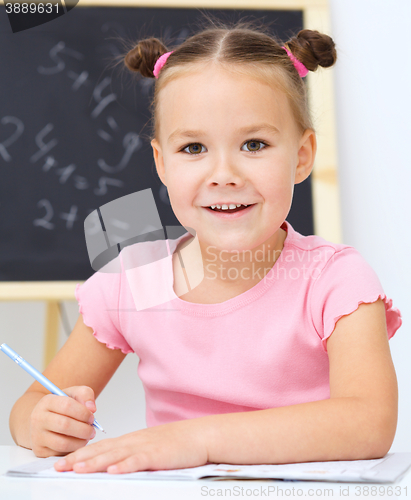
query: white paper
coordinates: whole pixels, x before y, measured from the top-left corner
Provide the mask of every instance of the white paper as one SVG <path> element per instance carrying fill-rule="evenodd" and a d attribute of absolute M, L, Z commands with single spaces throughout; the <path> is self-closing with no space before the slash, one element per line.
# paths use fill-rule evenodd
<path fill-rule="evenodd" d="M 195 480 L 203 478 L 212 479 L 231 478 L 238 479 L 279 479 L 347 482 L 359 482 L 376 483 L 387 482 L 391 483 L 402 477 L 411 465 L 411 453 L 389 453 L 384 458 L 369 460 L 313 462 L 274 465 L 270 464 L 256 465 L 210 464 L 197 467 L 171 470 L 144 471 L 122 474 L 110 474 L 106 472 L 93 473 L 57 472 L 52 465 L 62 457 L 51 457 L 35 461 L 9 470 L 6 475 L 16 477 L 58 478 L 119 480 L 132 479 L 173 480 Z"/>

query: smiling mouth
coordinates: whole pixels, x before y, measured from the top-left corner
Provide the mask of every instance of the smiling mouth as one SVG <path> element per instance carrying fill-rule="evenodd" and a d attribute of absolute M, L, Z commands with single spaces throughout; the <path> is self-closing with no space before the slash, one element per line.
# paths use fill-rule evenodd
<path fill-rule="evenodd" d="M 206 207 L 202 207 L 212 212 L 216 213 L 230 214 L 242 211 L 255 205 L 256 204 L 251 204 L 247 205 L 240 205 L 233 209 L 227 208 L 225 209 L 221 208 L 217 208 L 217 206 L 212 205 L 216 208 Z"/>
<path fill-rule="evenodd" d="M 215 212 L 234 213 L 245 209 L 251 205 L 244 206 L 246 205 L 240 205 L 240 206 L 233 209 L 227 208 L 228 209 L 218 208 L 217 209 L 217 205 L 215 208 L 207 207 L 205 208 L 207 208 L 214 212 Z"/>

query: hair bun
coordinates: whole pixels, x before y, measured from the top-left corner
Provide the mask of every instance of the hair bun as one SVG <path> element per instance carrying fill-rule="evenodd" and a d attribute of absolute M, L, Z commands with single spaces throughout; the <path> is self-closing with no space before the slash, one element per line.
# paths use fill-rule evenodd
<path fill-rule="evenodd" d="M 149 77 L 154 78 L 153 70 L 156 62 L 159 57 L 168 51 L 167 47 L 157 38 L 150 38 L 140 41 L 124 56 L 124 65 L 131 71 L 140 73 L 144 77 Z"/>
<path fill-rule="evenodd" d="M 302 62 L 307 69 L 314 72 L 319 66 L 324 67 L 329 67 L 335 64 L 337 59 L 337 55 L 334 42 L 331 37 L 314 30 L 305 29 L 300 31 L 297 35 L 293 37 L 287 42 L 286 42 L 289 49 L 298 60 Z"/>

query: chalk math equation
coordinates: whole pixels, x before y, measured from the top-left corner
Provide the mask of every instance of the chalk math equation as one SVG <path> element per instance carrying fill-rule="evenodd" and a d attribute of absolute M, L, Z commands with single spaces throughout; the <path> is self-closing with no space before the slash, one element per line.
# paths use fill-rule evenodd
<path fill-rule="evenodd" d="M 18 116 L 7 115 L 0 118 L 0 137 L 4 138 L 0 143 L 0 162 L 12 165 L 14 153 L 21 155 L 21 148 L 26 144 L 32 144 L 27 150 L 27 163 L 38 169 L 43 175 L 54 176 L 58 179 L 59 185 L 87 193 L 87 197 L 93 205 L 94 200 L 89 196 L 102 197 L 107 194 L 113 199 L 124 195 L 125 182 L 117 175 L 126 169 L 135 157 L 136 152 L 142 147 L 143 141 L 136 131 L 122 131 L 122 124 L 118 123 L 110 111 L 118 104 L 116 93 L 111 90 L 112 78 L 104 75 L 97 83 L 93 81 L 86 67 L 86 56 L 61 40 L 50 47 L 47 58 L 35 70 L 46 80 L 44 85 L 51 90 L 54 85 L 67 85 L 67 99 L 74 93 L 88 93 L 90 104 L 88 114 L 89 122 L 96 122 L 100 117 L 100 124 L 95 127 L 96 139 L 110 144 L 118 154 L 118 162 L 112 163 L 102 156 L 96 157 L 94 165 L 80 165 L 76 162 L 64 162 L 59 153 L 59 144 L 64 142 L 64 137 L 60 137 L 53 122 L 39 124 L 38 131 L 30 129 L 30 135 L 24 123 L 24 119 Z M 33 225 L 44 230 L 53 230 L 56 226 L 55 216 L 65 224 L 66 229 L 71 230 L 75 221 L 79 220 L 78 205 L 72 205 L 57 214 L 50 200 L 45 197 L 38 200 L 35 207 L 26 207 L 34 214 L 39 215 L 33 219 Z M 112 55 L 119 55 L 119 49 L 111 42 L 105 45 Z M 162 185 L 160 189 L 160 199 L 169 204 Z M 96 207 L 87 209 L 81 218 L 81 223 Z M 111 23 L 105 23 L 100 29 L 107 33 Z M 70 66 L 74 60 L 77 67 L 83 63 L 85 67 L 79 70 Z M 86 170 L 93 169 L 92 180 L 88 178 Z M 144 82 L 145 89 L 148 82 Z"/>

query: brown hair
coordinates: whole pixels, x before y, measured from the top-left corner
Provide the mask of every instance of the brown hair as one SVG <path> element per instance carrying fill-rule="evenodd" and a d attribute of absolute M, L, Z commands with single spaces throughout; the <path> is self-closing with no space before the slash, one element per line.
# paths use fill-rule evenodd
<path fill-rule="evenodd" d="M 167 47 L 159 38 L 147 38 L 136 42 L 127 53 L 122 55 L 125 65 L 130 71 L 139 73 L 144 77 L 154 78 L 153 69 L 158 58 L 166 52 L 174 51 L 168 58 L 156 80 L 152 104 L 153 132 L 149 140 L 159 137 L 158 102 L 161 91 L 170 81 L 193 71 L 193 65 L 213 62 L 222 63 L 224 67 L 241 74 L 261 78 L 275 86 L 287 95 L 292 112 L 299 130 L 303 133 L 307 128 L 314 129 L 308 106 L 305 84 L 282 46 L 286 45 L 293 55 L 311 71 L 315 71 L 319 66 L 330 67 L 336 62 L 337 56 L 334 42 L 331 37 L 313 30 L 304 29 L 284 43 L 276 39 L 268 30 L 268 26 L 251 21 L 241 21 L 231 24 L 207 17 L 210 25 L 175 47 Z"/>

